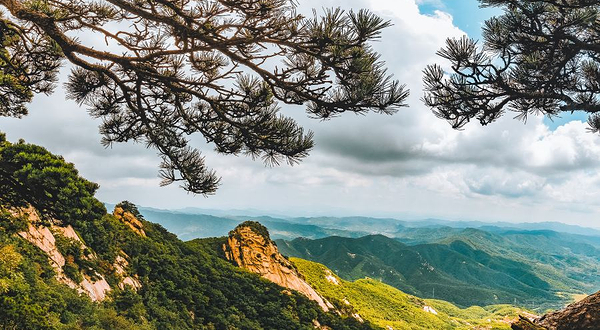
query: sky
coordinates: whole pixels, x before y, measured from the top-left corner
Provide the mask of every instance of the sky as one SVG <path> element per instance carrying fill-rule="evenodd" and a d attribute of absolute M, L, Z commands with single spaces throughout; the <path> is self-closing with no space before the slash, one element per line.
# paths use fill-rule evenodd
<path fill-rule="evenodd" d="M 499 13 L 498 9 L 479 9 L 477 0 L 300 0 L 300 12 L 310 13 L 312 8 L 333 7 L 370 9 L 393 23 L 374 46 L 396 78 L 411 88 L 410 106 L 391 116 L 371 114 L 364 116 L 349 114 L 327 121 L 309 120 L 301 107 L 282 106 L 282 113 L 298 120 L 303 126 L 314 131 L 316 146 L 309 157 L 299 165 L 270 168 L 251 158 L 219 155 L 201 141 L 193 141 L 206 157 L 206 161 L 222 178 L 222 185 L 215 195 L 207 198 L 188 194 L 177 186 L 159 187 L 157 153 L 139 144 L 121 144 L 105 150 L 100 144 L 99 122 L 90 118 L 85 109 L 66 99 L 61 87 L 52 96 L 37 96 L 29 108 L 30 114 L 22 119 L 0 118 L 0 130 L 7 133 L 9 140 L 23 138 L 28 142 L 42 145 L 76 165 L 82 176 L 101 185 L 96 197 L 105 202 L 114 203 L 127 199 L 139 205 L 167 209 L 191 207 L 209 209 L 252 209 L 280 215 L 299 216 L 333 215 L 342 216 L 357 215 L 415 220 L 425 218 L 520 222 L 556 221 L 600 228 L 600 137 L 586 131 L 585 116 L 577 114 L 552 121 L 539 117 L 530 117 L 526 124 L 513 119 L 510 114 L 484 128 L 475 123 L 467 125 L 463 131 L 455 131 L 445 122 L 438 119 L 422 103 L 422 70 L 426 65 L 440 62 L 435 53 L 449 37 L 460 37 L 465 33 L 478 40 L 481 25 L 486 18 Z M 62 73 L 64 83 L 67 72 Z"/>

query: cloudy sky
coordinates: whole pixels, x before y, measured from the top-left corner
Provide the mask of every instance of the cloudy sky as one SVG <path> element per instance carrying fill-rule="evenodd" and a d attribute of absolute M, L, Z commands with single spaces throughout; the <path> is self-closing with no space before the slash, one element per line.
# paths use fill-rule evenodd
<path fill-rule="evenodd" d="M 157 174 L 159 159 L 154 151 L 135 144 L 118 145 L 106 150 L 99 145 L 98 123 L 88 116 L 86 110 L 65 99 L 61 88 L 51 97 L 37 96 L 30 108 L 30 115 L 23 119 L 0 118 L 0 130 L 6 132 L 11 140 L 22 138 L 29 142 L 39 144 L 75 163 L 83 176 L 102 185 L 97 195 L 104 202 L 132 201 L 140 205 L 170 209 L 189 207 L 220 209 L 257 209 L 284 215 L 345 215 L 392 216 L 403 219 L 436 218 L 522 222 L 554 221 L 600 227 L 600 137 L 586 132 L 585 117 L 575 116 L 553 121 L 542 118 L 530 118 L 527 124 L 513 120 L 510 114 L 485 129 L 473 123 L 461 131 L 453 131 L 447 123 L 436 118 L 419 100 L 422 95 L 421 71 L 427 65 L 440 60 L 434 55 L 448 37 L 456 37 L 466 34 L 478 39 L 482 22 L 497 11 L 477 8 L 477 0 L 300 0 L 300 9 L 308 13 L 314 7 L 369 8 L 395 23 L 375 45 L 395 77 L 411 89 L 410 107 L 393 116 L 371 115 L 364 116 L 346 115 L 324 123 L 307 119 L 302 108 L 284 107 L 284 112 L 315 132 L 317 145 L 309 158 L 299 165 L 292 167 L 265 168 L 263 164 L 244 157 L 220 156 L 211 151 L 211 147 L 199 144 L 207 159 L 207 163 L 222 176 L 222 185 L 216 195 L 206 198 L 187 194 L 176 186 L 159 188 Z"/>

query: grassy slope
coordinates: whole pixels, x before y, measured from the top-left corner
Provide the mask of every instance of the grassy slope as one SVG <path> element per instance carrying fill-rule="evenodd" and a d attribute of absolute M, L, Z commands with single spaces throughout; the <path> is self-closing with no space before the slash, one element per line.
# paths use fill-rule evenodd
<path fill-rule="evenodd" d="M 361 317 L 383 328 L 390 327 L 398 329 L 471 329 L 476 326 L 484 326 L 493 329 L 511 329 L 506 320 L 511 320 L 516 318 L 520 310 L 508 305 L 496 305 L 484 307 L 472 307 L 465 309 L 461 309 L 447 302 L 438 300 L 421 299 L 404 293 L 397 289 L 373 279 L 366 278 L 351 282 L 340 279 L 324 266 L 317 263 L 297 258 L 290 258 L 312 286 L 328 299 L 338 306 L 345 307 L 347 301 Z M 431 307 L 439 314 L 435 315 L 424 310 L 425 305 Z M 333 277 L 339 283 L 335 284 L 332 279 Z"/>

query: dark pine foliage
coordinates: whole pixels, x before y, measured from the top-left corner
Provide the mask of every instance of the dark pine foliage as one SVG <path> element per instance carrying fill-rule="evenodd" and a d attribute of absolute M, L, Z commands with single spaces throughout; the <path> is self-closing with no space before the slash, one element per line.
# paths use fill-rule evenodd
<path fill-rule="evenodd" d="M 494 6 L 503 8 L 504 13 L 485 22 L 483 29 L 483 41 L 480 48 L 474 40 L 465 37 L 458 39 L 448 39 L 446 47 L 439 51 L 438 55 L 450 61 L 451 71 L 446 74 L 440 65 L 430 65 L 424 71 L 425 92 L 424 101 L 437 116 L 448 121 L 455 128 L 460 128 L 474 118 L 484 125 L 491 123 L 507 111 L 516 112 L 518 118 L 525 120 L 530 114 L 540 114 L 552 117 L 575 111 L 583 111 L 589 114 L 590 130 L 600 132 L 600 3 L 596 0 L 480 0 L 482 6 Z"/>
<path fill-rule="evenodd" d="M 261 236 L 268 242 L 272 240 L 271 239 L 267 228 L 258 222 L 256 221 L 245 221 L 239 225 L 233 230 L 229 232 L 229 235 L 236 235 L 236 230 L 239 228 L 248 227 L 252 229 L 252 231 Z"/>
<path fill-rule="evenodd" d="M 279 103 L 304 105 L 310 116 L 321 119 L 331 118 L 344 112 L 362 113 L 373 112 L 391 114 L 404 104 L 409 92 L 388 75 L 378 55 L 369 45 L 390 23 L 365 10 L 346 12 L 338 9 L 326 10 L 322 16 L 304 17 L 298 14 L 293 0 L 211 0 L 203 1 L 181 0 L 108 0 L 57 0 L 35 1 L 0 0 L 0 6 L 10 14 L 0 18 L 0 96 L 0 116 L 21 116 L 27 113 L 25 106 L 36 92 L 50 92 L 55 84 L 57 71 L 62 59 L 74 65 L 67 86 L 68 97 L 88 106 L 91 116 L 103 119 L 100 130 L 104 145 L 129 141 L 142 142 L 158 151 L 163 160 L 159 170 L 164 184 L 180 182 L 185 190 L 199 194 L 212 194 L 219 185 L 219 177 L 206 166 L 200 151 L 189 145 L 189 136 L 198 132 L 222 154 L 244 154 L 263 159 L 269 166 L 285 162 L 294 164 L 306 156 L 313 146 L 313 132 L 307 132 L 292 119 L 280 114 Z M 105 40 L 110 47 L 98 49 L 95 40 Z"/>
<path fill-rule="evenodd" d="M 122 201 L 116 205 L 116 207 L 121 208 L 125 211 L 130 213 L 136 217 L 137 219 L 144 220 L 143 216 L 139 211 L 136 205 L 128 201 Z"/>
<path fill-rule="evenodd" d="M 106 208 L 93 196 L 99 186 L 81 177 L 73 164 L 65 162 L 63 158 L 52 154 L 42 147 L 22 142 L 14 143 L 7 142 L 4 134 L 0 132 L 0 205 L 9 205 L 20 206 L 33 205 L 46 219 L 53 218 L 59 219 L 65 224 L 76 224 L 76 222 L 85 222 L 100 218 L 106 213 Z"/>

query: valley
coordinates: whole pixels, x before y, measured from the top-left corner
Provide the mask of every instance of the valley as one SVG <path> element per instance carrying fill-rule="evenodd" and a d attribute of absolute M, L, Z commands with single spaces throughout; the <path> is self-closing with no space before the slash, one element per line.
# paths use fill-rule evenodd
<path fill-rule="evenodd" d="M 360 217 L 275 218 L 271 217 L 211 215 L 147 209 L 142 207 L 141 211 L 147 218 L 160 223 L 183 238 L 218 236 L 226 235 L 231 228 L 246 219 L 259 221 L 268 228 L 283 254 L 324 264 L 342 278 L 351 281 L 370 277 L 418 297 L 443 299 L 463 307 L 497 304 L 511 304 L 538 311 L 560 308 L 573 300 L 573 296 L 589 294 L 600 290 L 600 238 L 592 228 L 586 231 L 591 235 L 581 235 L 585 228 L 554 223 L 526 224 L 490 224 L 474 222 L 451 222 L 439 220 L 407 221 Z M 471 225 L 478 228 L 461 227 Z M 566 231 L 559 232 L 547 228 Z"/>

